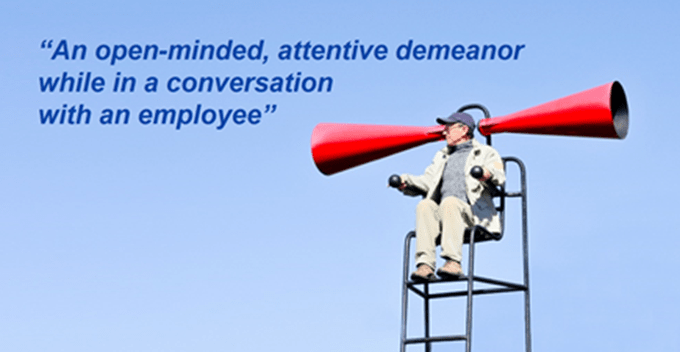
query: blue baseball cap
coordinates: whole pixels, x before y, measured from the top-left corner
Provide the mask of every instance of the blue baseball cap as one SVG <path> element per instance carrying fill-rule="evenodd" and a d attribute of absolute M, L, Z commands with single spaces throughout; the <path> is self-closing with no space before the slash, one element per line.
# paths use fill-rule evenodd
<path fill-rule="evenodd" d="M 445 118 L 436 118 L 436 122 L 443 125 L 448 125 L 457 123 L 461 123 L 467 126 L 473 131 L 475 127 L 475 122 L 472 116 L 466 113 L 462 112 L 456 112 Z"/>

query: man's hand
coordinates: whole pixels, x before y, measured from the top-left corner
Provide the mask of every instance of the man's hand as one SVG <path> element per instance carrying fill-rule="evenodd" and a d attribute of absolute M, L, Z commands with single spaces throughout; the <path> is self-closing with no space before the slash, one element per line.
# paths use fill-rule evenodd
<path fill-rule="evenodd" d="M 481 167 L 483 171 L 483 174 L 481 178 L 478 179 L 482 182 L 484 182 L 490 179 L 492 175 L 491 174 L 486 168 L 482 167 Z"/>
<path fill-rule="evenodd" d="M 402 191 L 407 187 L 406 183 L 402 181 L 400 176 L 395 174 L 392 174 L 388 180 L 388 187 L 391 187 L 396 188 L 401 191 Z"/>
<path fill-rule="evenodd" d="M 403 181 L 399 175 L 393 174 L 388 180 L 388 187 L 392 187 L 397 189 L 402 192 L 406 195 L 411 196 L 415 196 L 419 195 L 426 196 L 427 192 L 412 185 L 408 185 L 407 183 Z"/>

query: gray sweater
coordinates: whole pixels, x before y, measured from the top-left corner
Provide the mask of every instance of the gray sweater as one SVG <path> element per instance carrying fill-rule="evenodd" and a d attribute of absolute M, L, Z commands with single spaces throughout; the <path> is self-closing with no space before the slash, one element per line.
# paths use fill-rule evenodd
<path fill-rule="evenodd" d="M 449 148 L 449 157 L 447 161 L 443 172 L 441 188 L 441 198 L 442 200 L 449 196 L 453 196 L 467 203 L 468 203 L 465 180 L 465 166 L 467 158 L 473 147 L 472 144 L 472 140 Z"/>

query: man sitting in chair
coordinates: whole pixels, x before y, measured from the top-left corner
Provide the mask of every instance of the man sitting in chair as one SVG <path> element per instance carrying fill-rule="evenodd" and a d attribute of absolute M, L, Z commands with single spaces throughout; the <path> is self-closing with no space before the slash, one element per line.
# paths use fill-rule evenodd
<path fill-rule="evenodd" d="M 417 176 L 406 174 L 401 175 L 402 184 L 399 188 L 404 194 L 413 196 L 418 194 L 418 190 L 426 193 L 426 197 L 416 206 L 416 262 L 417 270 L 410 275 L 413 281 L 428 281 L 434 279 L 434 270 L 436 266 L 436 242 L 439 238 L 442 247 L 441 257 L 446 260 L 444 266 L 437 270 L 437 275 L 444 279 L 453 279 L 464 275 L 461 268 L 462 250 L 465 228 L 480 225 L 492 233 L 501 231 L 500 219 L 485 181 L 489 181 L 495 185 L 500 186 L 506 181 L 502 160 L 496 150 L 489 146 L 479 143 L 473 138 L 475 125 L 474 119 L 468 113 L 455 113 L 445 119 L 437 118 L 437 123 L 447 126 L 444 132 L 446 138 L 447 146 L 436 153 L 431 165 L 427 167 L 423 175 Z M 470 172 L 474 166 L 482 166 L 483 176 L 478 179 L 473 177 Z"/>

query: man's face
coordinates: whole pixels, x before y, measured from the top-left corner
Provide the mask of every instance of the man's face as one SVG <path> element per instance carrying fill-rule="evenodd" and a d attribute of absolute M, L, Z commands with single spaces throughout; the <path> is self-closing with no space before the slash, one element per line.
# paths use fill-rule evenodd
<path fill-rule="evenodd" d="M 469 130 L 469 127 L 461 123 L 456 123 L 447 126 L 444 132 L 448 146 L 453 146 L 467 140 L 467 134 Z"/>

